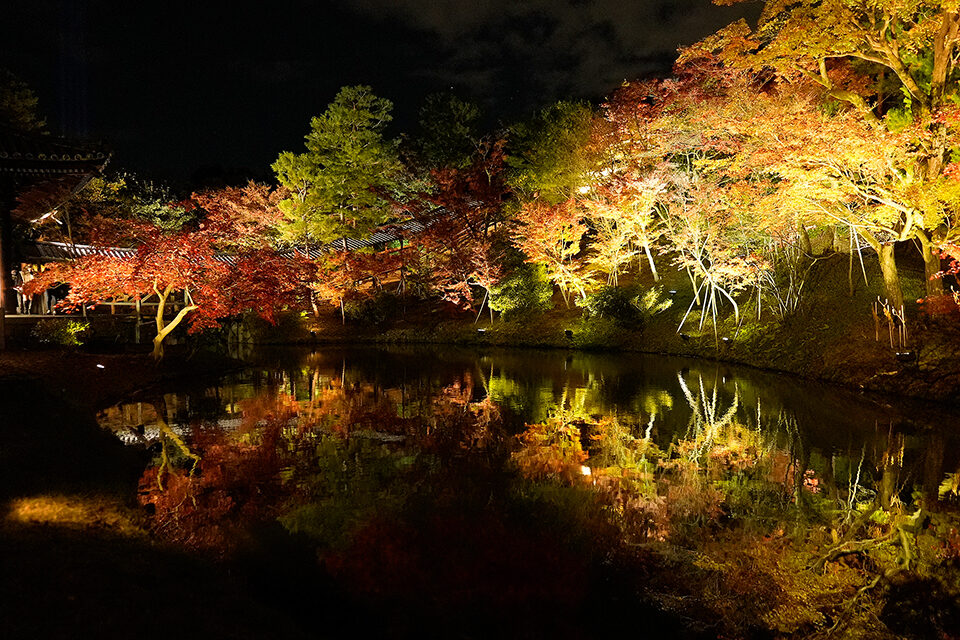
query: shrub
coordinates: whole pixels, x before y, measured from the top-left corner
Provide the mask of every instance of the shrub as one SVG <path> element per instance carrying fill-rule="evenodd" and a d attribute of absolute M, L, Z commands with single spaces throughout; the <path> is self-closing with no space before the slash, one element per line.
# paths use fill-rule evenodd
<path fill-rule="evenodd" d="M 30 334 L 32 339 L 42 344 L 56 345 L 70 347 L 77 347 L 82 345 L 90 329 L 90 322 L 65 318 L 41 319 L 33 328 Z"/>
<path fill-rule="evenodd" d="M 643 322 L 639 309 L 634 305 L 632 292 L 627 289 L 616 286 L 607 285 L 602 287 L 582 300 L 580 304 L 584 308 L 586 318 L 605 318 L 625 326 L 634 326 Z"/>
<path fill-rule="evenodd" d="M 546 273 L 544 266 L 537 264 L 522 263 L 515 266 L 501 282 L 491 288 L 489 305 L 492 309 L 501 313 L 505 318 L 522 317 L 544 312 L 552 308 L 553 287 Z"/>
<path fill-rule="evenodd" d="M 373 296 L 349 300 L 344 303 L 344 312 L 346 319 L 363 324 L 377 326 L 395 318 L 401 308 L 401 301 L 396 295 L 383 291 L 378 291 Z"/>
<path fill-rule="evenodd" d="M 663 288 L 658 286 L 649 289 L 633 298 L 632 303 L 639 311 L 643 320 L 648 320 L 672 307 L 673 299 L 663 297 Z"/>

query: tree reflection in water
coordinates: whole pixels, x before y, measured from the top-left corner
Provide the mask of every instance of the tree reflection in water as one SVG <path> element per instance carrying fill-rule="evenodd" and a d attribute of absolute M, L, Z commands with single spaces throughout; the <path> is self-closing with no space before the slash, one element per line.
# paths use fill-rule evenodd
<path fill-rule="evenodd" d="M 918 619 L 918 634 L 946 630 L 958 614 L 952 600 L 958 586 L 958 540 L 954 498 L 938 500 L 949 435 L 922 432 L 899 413 L 881 422 L 882 410 L 819 394 L 815 400 L 827 409 L 845 403 L 863 415 L 835 415 L 836 429 L 809 421 L 831 418 L 810 408 L 798 409 L 753 381 L 718 370 L 686 369 L 657 377 L 619 364 L 605 369 L 565 358 L 561 367 L 545 373 L 509 356 L 428 367 L 402 358 L 386 371 L 361 358 L 355 365 L 314 356 L 289 369 L 253 369 L 234 382 L 198 393 L 168 395 L 158 411 L 122 405 L 105 413 L 103 423 L 157 441 L 157 458 L 141 482 L 141 502 L 152 507 L 155 533 L 169 541 L 226 554 L 246 543 L 258 526 L 278 522 L 290 533 L 312 541 L 323 568 L 359 597 L 393 601 L 420 598 L 439 606 L 520 601 L 578 602 L 586 598 L 592 569 L 615 556 L 645 566 L 643 589 L 665 609 L 688 609 L 691 597 L 706 618 L 720 616 L 724 631 L 736 635 L 760 628 L 780 634 L 885 633 Z"/>

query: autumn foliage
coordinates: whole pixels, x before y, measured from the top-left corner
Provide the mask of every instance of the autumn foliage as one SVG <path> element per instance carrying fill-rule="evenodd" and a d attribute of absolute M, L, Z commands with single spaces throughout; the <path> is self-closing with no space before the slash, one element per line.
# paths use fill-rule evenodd
<path fill-rule="evenodd" d="M 213 327 L 224 318 L 250 310 L 271 321 L 279 309 L 297 302 L 310 267 L 295 255 L 283 254 L 268 245 L 266 232 L 269 221 L 261 216 L 267 196 L 264 188 L 253 184 L 244 189 L 229 189 L 216 193 L 198 195 L 188 205 L 203 209 L 198 223 L 173 231 L 142 223 L 127 223 L 124 233 L 133 235 L 138 242 L 134 255 L 92 255 L 48 269 L 30 283 L 28 292 L 39 292 L 60 282 L 70 283 L 70 292 L 61 305 L 67 309 L 121 299 L 156 303 L 157 335 L 154 340 L 154 356 L 161 357 L 163 339 L 186 318 L 192 332 Z M 180 306 L 171 320 L 166 316 L 167 306 L 172 300 L 176 295 Z"/>

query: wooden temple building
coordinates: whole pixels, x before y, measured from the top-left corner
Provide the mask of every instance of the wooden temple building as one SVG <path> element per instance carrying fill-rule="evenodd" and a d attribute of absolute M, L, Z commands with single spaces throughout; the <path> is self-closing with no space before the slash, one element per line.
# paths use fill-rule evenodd
<path fill-rule="evenodd" d="M 19 198 L 30 191 L 48 191 L 52 193 L 70 193 L 83 186 L 89 179 L 103 170 L 111 156 L 104 150 L 84 147 L 51 136 L 28 133 L 0 124 L 0 348 L 3 348 L 6 334 L 5 315 L 16 310 L 17 298 L 12 282 L 11 271 L 23 260 L 14 238 L 14 214 Z"/>

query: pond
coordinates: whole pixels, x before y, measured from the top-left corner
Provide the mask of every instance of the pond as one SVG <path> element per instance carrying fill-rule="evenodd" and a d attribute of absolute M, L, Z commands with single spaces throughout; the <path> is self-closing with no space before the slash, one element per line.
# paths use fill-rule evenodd
<path fill-rule="evenodd" d="M 711 362 L 630 354 L 596 354 L 553 351 L 357 347 L 267 351 L 253 356 L 247 368 L 219 380 L 154 393 L 103 411 L 97 420 L 125 443 L 151 451 L 153 457 L 140 482 L 139 499 L 151 515 L 153 532 L 165 540 L 221 557 L 270 553 L 270 543 L 307 549 L 313 587 L 297 589 L 301 597 L 322 583 L 343 596 L 381 634 L 413 636 L 425 621 L 447 625 L 453 635 L 597 635 L 637 616 L 682 636 L 778 629 L 797 633 L 822 627 L 839 615 L 837 599 L 871 571 L 856 566 L 843 584 L 818 584 L 813 595 L 781 583 L 775 593 L 754 593 L 761 560 L 747 572 L 731 556 L 730 541 L 756 540 L 759 549 L 775 538 L 808 555 L 852 538 L 881 539 L 896 517 L 927 518 L 925 526 L 940 546 L 948 521 L 929 518 L 954 500 L 949 481 L 957 467 L 957 435 L 945 428 L 958 418 L 943 408 L 892 402 L 806 381 Z M 686 584 L 706 576 L 724 576 L 726 586 L 708 594 Z M 923 559 L 918 536 L 907 569 L 944 560 Z M 682 588 L 663 572 L 665 565 L 685 576 Z M 697 601 L 704 611 L 692 615 L 684 602 Z"/>

